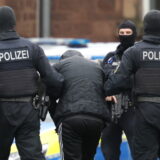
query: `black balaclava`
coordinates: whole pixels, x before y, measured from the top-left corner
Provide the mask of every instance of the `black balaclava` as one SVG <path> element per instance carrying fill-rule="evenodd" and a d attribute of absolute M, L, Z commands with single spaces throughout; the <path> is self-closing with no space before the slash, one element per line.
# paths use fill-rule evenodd
<path fill-rule="evenodd" d="M 79 56 L 83 57 L 83 56 L 79 51 L 73 50 L 67 50 L 67 51 L 63 53 L 60 59 L 60 60 L 72 57 L 73 56 Z"/>
<path fill-rule="evenodd" d="M 133 32 L 133 34 L 129 35 L 119 35 L 120 45 L 118 46 L 117 55 L 118 53 L 120 57 L 120 59 L 122 55 L 125 50 L 133 45 L 134 45 L 135 39 L 137 34 L 136 32 L 136 28 L 135 24 L 131 21 L 130 20 L 126 20 L 122 22 L 118 27 L 118 31 L 123 28 L 130 28 Z"/>
<path fill-rule="evenodd" d="M 1 7 L 0 8 L 0 32 L 4 32 L 14 30 L 14 28 L 16 24 L 16 19 L 15 14 L 12 8 L 7 6 L 3 6 Z"/>
<path fill-rule="evenodd" d="M 145 15 L 143 23 L 144 23 L 144 32 L 145 36 L 147 34 L 156 35 L 160 36 L 160 11 L 158 10 L 152 10 L 150 11 Z"/>

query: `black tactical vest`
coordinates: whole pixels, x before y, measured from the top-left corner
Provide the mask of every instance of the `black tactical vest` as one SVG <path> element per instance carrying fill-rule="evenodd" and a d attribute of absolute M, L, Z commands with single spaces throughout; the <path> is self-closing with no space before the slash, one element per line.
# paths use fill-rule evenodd
<path fill-rule="evenodd" d="M 22 47 L 6 49 L 0 49 L 0 99 L 1 97 L 5 98 L 12 97 L 17 97 L 30 96 L 34 95 L 37 91 L 37 83 L 38 75 L 33 64 L 31 50 L 26 46 L 27 47 Z"/>
<path fill-rule="evenodd" d="M 152 48 L 148 49 L 143 49 L 141 50 L 140 59 L 140 67 L 136 73 L 135 76 L 135 86 L 134 84 L 135 91 L 137 95 L 141 95 L 160 96 L 160 48 L 155 49 L 151 49 Z"/>

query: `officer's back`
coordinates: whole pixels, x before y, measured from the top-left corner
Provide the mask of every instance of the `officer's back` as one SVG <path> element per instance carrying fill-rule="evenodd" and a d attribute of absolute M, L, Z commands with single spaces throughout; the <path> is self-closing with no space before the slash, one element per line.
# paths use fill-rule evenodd
<path fill-rule="evenodd" d="M 132 47 L 126 51 L 122 59 L 122 62 L 120 66 L 115 75 L 110 76 L 108 80 L 105 85 L 106 96 L 111 95 L 118 93 L 121 89 L 125 88 L 125 79 L 134 73 L 134 91 L 136 98 L 136 113 L 134 139 L 133 147 L 134 153 L 134 159 L 137 160 L 146 160 L 146 159 L 150 160 L 157 159 L 159 150 L 159 146 L 160 116 L 160 71 L 160 37 L 159 39 L 160 31 L 160 10 L 150 10 L 144 17 L 144 32 L 143 41 L 139 42 Z"/>
<path fill-rule="evenodd" d="M 43 51 L 39 46 L 32 43 L 25 39 L 20 37 L 15 30 L 16 22 L 16 18 L 13 9 L 7 6 L 2 6 L 0 9 L 0 126 L 1 130 L 0 135 L 0 159 L 7 160 L 9 156 L 10 151 L 10 147 L 12 143 L 14 138 L 20 155 L 22 159 L 34 159 L 45 160 L 42 150 L 39 134 L 40 126 L 39 111 L 33 107 L 32 103 L 33 99 L 37 92 L 38 77 L 40 76 L 47 87 L 50 88 L 51 93 L 61 89 L 63 81 L 63 77 L 59 73 L 52 69 Z"/>
<path fill-rule="evenodd" d="M 0 69 L 0 73 L 1 77 L 0 82 L 1 83 L 0 88 L 1 92 L 0 93 L 0 97 L 14 97 L 34 95 L 37 91 L 37 83 L 38 75 L 37 70 L 40 74 L 46 84 L 51 87 L 56 87 L 54 86 L 60 87 L 62 81 L 61 76 L 56 73 L 55 72 L 55 77 L 53 76 L 53 72 L 43 51 L 40 47 L 23 38 L 19 37 L 20 36 L 14 31 L 9 33 L 5 33 L 2 35 L 0 35 Z"/>

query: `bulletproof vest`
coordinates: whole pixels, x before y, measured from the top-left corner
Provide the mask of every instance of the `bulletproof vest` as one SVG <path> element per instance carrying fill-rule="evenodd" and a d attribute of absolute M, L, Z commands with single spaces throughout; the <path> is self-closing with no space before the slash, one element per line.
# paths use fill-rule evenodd
<path fill-rule="evenodd" d="M 2 97 L 6 98 L 13 97 L 17 97 L 30 96 L 34 95 L 37 91 L 37 84 L 38 74 L 34 68 L 31 55 L 29 48 L 25 47 L 20 47 L 22 48 L 1 49 L 0 50 L 0 98 Z"/>
<path fill-rule="evenodd" d="M 158 49 L 143 49 L 141 50 L 140 59 L 140 67 L 136 73 L 135 76 L 135 81 L 134 88 L 137 96 L 138 95 L 156 95 L 160 96 L 160 48 L 156 48 Z"/>

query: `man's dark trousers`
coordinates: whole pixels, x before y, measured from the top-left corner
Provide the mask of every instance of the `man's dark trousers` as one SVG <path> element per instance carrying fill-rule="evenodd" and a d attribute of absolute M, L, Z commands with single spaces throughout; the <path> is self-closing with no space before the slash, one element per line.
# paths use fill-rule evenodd
<path fill-rule="evenodd" d="M 0 102 L 0 160 L 8 160 L 8 157 L 10 152 L 10 148 L 12 144 L 14 138 L 15 138 L 15 142 L 17 146 L 21 159 L 22 160 L 45 160 L 44 156 L 41 151 L 41 145 L 39 135 L 40 122 L 39 120 L 38 111 L 34 109 L 31 103 L 21 102 Z"/>
<path fill-rule="evenodd" d="M 105 160 L 119 160 L 120 158 L 121 151 L 120 150 L 120 146 L 122 141 L 122 137 L 123 131 L 124 131 L 128 141 L 132 156 L 133 154 L 133 142 L 134 134 L 135 116 L 135 109 L 132 107 L 130 107 L 127 112 L 124 112 L 121 117 L 118 121 L 117 123 L 113 122 L 112 122 L 103 130 L 102 135 L 102 140 L 101 147 Z"/>
<path fill-rule="evenodd" d="M 134 156 L 134 160 L 157 160 L 158 155 L 159 151 L 160 133 L 160 103 L 148 102 L 139 102 L 137 105 L 136 116 L 135 129 L 135 133 L 133 146 Z"/>
<path fill-rule="evenodd" d="M 62 122 L 59 126 L 59 134 L 61 151 L 62 160 L 63 158 L 66 160 L 93 160 L 96 152 L 96 149 L 100 139 L 101 132 L 104 127 L 104 123 L 101 119 L 89 116 L 79 115 L 75 116 L 69 117 L 62 121 Z"/>

